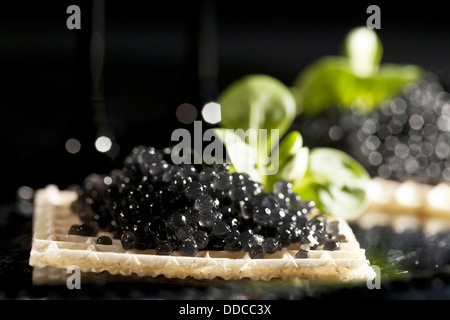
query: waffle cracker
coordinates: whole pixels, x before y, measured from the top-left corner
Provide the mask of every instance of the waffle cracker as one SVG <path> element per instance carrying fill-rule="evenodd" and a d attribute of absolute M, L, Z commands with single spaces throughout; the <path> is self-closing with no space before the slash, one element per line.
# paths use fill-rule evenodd
<path fill-rule="evenodd" d="M 308 259 L 296 259 L 294 255 L 298 252 L 299 243 L 272 254 L 266 254 L 263 259 L 251 259 L 247 252 L 239 251 L 234 252 L 226 251 L 200 250 L 196 257 L 180 256 L 177 251 L 171 256 L 156 255 L 154 249 L 142 250 L 125 250 L 118 239 L 113 239 L 113 245 L 96 245 L 96 239 L 102 235 L 112 235 L 101 232 L 95 237 L 85 237 L 67 234 L 71 225 L 80 223 L 78 216 L 71 211 L 70 203 L 77 198 L 75 192 L 59 189 L 51 184 L 45 188 L 37 190 L 35 198 L 35 207 L 33 221 L 33 238 L 29 264 L 34 267 L 33 276 L 34 283 L 42 283 L 51 282 L 51 276 L 57 277 L 58 272 L 63 275 L 69 266 L 78 266 L 83 273 L 100 273 L 107 272 L 113 275 L 149 277 L 165 276 L 167 278 L 179 278 L 210 279 L 221 278 L 227 280 L 235 280 L 247 278 L 253 280 L 269 280 L 275 278 L 284 280 L 301 279 L 316 281 L 363 281 L 375 278 L 375 273 L 365 256 L 365 250 L 361 249 L 351 229 L 344 220 L 341 224 L 341 232 L 346 238 L 346 242 L 341 243 L 341 249 L 336 251 L 310 250 Z"/>
<path fill-rule="evenodd" d="M 400 182 L 378 178 L 373 178 L 369 184 L 367 192 L 369 205 L 367 209 L 362 216 L 358 218 L 358 224 L 364 228 L 368 229 L 377 225 L 391 225 L 398 232 L 408 229 L 416 229 L 421 228 L 427 233 L 432 234 L 438 232 L 448 232 L 450 229 L 450 184 L 442 182 L 436 185 L 430 185 L 421 183 L 411 180 Z"/>

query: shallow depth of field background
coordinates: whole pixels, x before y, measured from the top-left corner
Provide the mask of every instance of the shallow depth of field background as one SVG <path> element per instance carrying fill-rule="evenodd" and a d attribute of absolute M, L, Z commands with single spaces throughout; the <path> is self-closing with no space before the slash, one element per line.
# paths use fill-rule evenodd
<path fill-rule="evenodd" d="M 222 89 L 234 80 L 251 73 L 264 73 L 275 77 L 290 86 L 297 75 L 307 64 L 324 55 L 337 54 L 342 40 L 350 29 L 366 24 L 368 6 L 375 3 L 335 4 L 318 2 L 305 4 L 282 0 L 271 2 L 210 1 L 158 2 L 107 2 L 105 6 L 105 49 L 100 90 L 104 99 L 106 122 L 117 146 L 117 153 L 112 157 L 95 150 L 94 143 L 99 131 L 91 101 L 92 86 L 89 53 L 91 30 L 92 1 L 68 1 L 3 4 L 0 13 L 0 161 L 2 176 L 0 203 L 5 203 L 14 199 L 17 187 L 25 185 L 35 188 L 54 183 L 64 187 L 72 183 L 80 183 L 89 172 L 106 172 L 119 165 L 134 145 L 142 144 L 162 147 L 171 144 L 170 135 L 174 129 L 187 126 L 177 120 L 175 112 L 180 103 L 191 103 L 200 111 L 205 103 L 213 100 Z M 377 31 L 384 45 L 383 62 L 412 63 L 425 67 L 450 68 L 450 26 L 448 14 L 438 4 L 429 2 L 418 5 L 396 5 L 379 1 L 382 29 Z M 66 25 L 66 9 L 72 3 L 81 7 L 81 30 L 67 30 Z M 68 153 L 64 144 L 73 137 L 81 143 L 81 149 L 75 154 Z"/>

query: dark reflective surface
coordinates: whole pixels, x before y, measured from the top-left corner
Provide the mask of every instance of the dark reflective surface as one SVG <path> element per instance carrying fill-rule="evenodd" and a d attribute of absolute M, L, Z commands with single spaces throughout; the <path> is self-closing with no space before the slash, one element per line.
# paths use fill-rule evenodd
<path fill-rule="evenodd" d="M 400 299 L 450 299 L 450 235 L 446 233 L 427 235 L 420 230 L 408 230 L 398 233 L 388 226 L 363 229 L 355 224 L 351 224 L 355 234 L 362 247 L 366 249 L 366 255 L 370 262 L 376 269 L 380 279 L 370 283 L 346 284 L 310 284 L 300 281 L 253 281 L 249 280 L 235 281 L 212 280 L 206 281 L 191 279 L 167 279 L 163 277 L 147 278 L 137 283 L 135 278 L 111 278 L 104 274 L 82 283 L 80 290 L 69 290 L 66 285 L 33 286 L 32 281 L 32 268 L 28 263 L 31 246 L 31 219 L 30 212 L 22 209 L 23 203 L 30 201 L 18 198 L 13 204 L 0 206 L 0 299 L 137 299 L 207 300 L 250 299 L 288 300 L 305 299 L 341 300 L 350 299 L 381 299 L 385 300 Z"/>
<path fill-rule="evenodd" d="M 384 277 L 380 290 L 369 290 L 365 285 L 344 287 L 326 286 L 306 287 L 298 283 L 195 283 L 166 281 L 160 278 L 149 284 L 112 284 L 86 285 L 84 290 L 75 292 L 63 287 L 32 287 L 31 282 L 31 268 L 28 264 L 31 235 L 30 203 L 15 200 L 18 187 L 40 188 L 51 182 L 63 188 L 82 181 L 90 172 L 106 172 L 119 165 L 134 146 L 141 144 L 164 147 L 170 144 L 170 133 L 176 128 L 185 127 L 176 117 L 177 106 L 188 102 L 198 109 L 232 81 L 251 73 L 267 73 L 290 85 L 301 70 L 309 63 L 324 55 L 337 54 L 342 39 L 351 28 L 365 24 L 367 17 L 365 4 L 321 3 L 302 4 L 297 9 L 290 0 L 271 3 L 228 1 L 215 4 L 169 3 L 157 2 L 144 7 L 141 2 L 108 2 L 104 8 L 104 55 L 97 51 L 96 58 L 103 57 L 100 81 L 92 72 L 90 49 L 92 24 L 92 0 L 3 4 L 0 13 L 0 137 L 2 181 L 0 191 L 0 298 L 120 298 L 236 298 L 243 297 L 285 299 L 314 298 L 448 298 L 449 294 L 447 234 L 439 234 L 427 239 L 421 232 L 396 235 L 390 230 L 355 230 L 371 261 L 383 265 L 388 276 Z M 428 2 L 422 5 L 382 4 L 382 29 L 378 31 L 385 47 L 383 61 L 397 63 L 414 63 L 426 67 L 450 69 L 448 54 L 450 50 L 448 14 L 440 3 Z M 82 30 L 67 30 L 65 23 L 67 18 L 66 9 L 71 4 L 79 4 L 82 14 Z M 98 152 L 94 143 L 99 134 L 108 134 L 121 149 L 113 156 Z M 67 151 L 66 143 L 70 139 L 76 139 L 82 147 L 74 154 Z M 97 79 L 97 88 L 102 94 L 100 99 L 93 99 L 92 78 Z"/>

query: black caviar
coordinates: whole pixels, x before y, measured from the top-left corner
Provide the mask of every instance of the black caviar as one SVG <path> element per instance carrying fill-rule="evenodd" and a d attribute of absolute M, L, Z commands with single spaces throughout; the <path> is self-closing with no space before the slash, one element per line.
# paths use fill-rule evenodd
<path fill-rule="evenodd" d="M 312 147 L 327 146 L 340 149 L 348 153 L 366 168 L 371 175 L 393 180 L 402 181 L 412 178 L 422 183 L 434 184 L 450 181 L 450 92 L 449 73 L 437 70 L 428 70 L 420 81 L 408 87 L 401 93 L 393 99 L 387 100 L 374 110 L 366 112 L 357 109 L 345 110 L 335 107 L 331 107 L 319 116 L 312 118 L 300 117 L 293 127 L 301 132 L 305 145 Z"/>
<path fill-rule="evenodd" d="M 97 244 L 108 245 L 112 245 L 113 243 L 111 238 L 107 236 L 101 236 L 97 238 L 96 243 Z"/>
<path fill-rule="evenodd" d="M 207 166 L 185 164 L 177 165 L 170 160 L 170 149 L 158 150 L 152 147 L 139 146 L 135 148 L 125 160 L 123 169 L 114 169 L 107 175 L 91 174 L 78 189 L 78 198 L 70 208 L 79 215 L 84 224 L 72 226 L 69 233 L 94 237 L 100 228 L 114 234 L 115 238 L 120 240 L 124 249 L 155 249 L 158 255 L 171 255 L 176 249 L 182 256 L 195 256 L 201 249 L 236 251 L 247 251 L 251 258 L 262 258 L 294 243 L 301 243 L 303 251 L 307 247 L 312 250 L 324 245 L 331 250 L 339 249 L 339 241 L 345 241 L 339 233 L 337 222 L 327 220 L 325 216 L 308 217 L 315 206 L 314 202 L 303 200 L 292 189 L 292 184 L 285 181 L 279 181 L 274 184 L 272 192 L 266 192 L 263 185 L 251 180 L 246 173 L 230 173 L 228 165 L 218 164 Z"/>

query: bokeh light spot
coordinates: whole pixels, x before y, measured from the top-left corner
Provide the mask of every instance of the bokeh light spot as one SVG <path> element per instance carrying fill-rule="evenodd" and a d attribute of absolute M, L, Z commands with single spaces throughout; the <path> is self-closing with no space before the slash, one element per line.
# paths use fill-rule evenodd
<path fill-rule="evenodd" d="M 176 116 L 178 120 L 182 123 L 187 124 L 193 123 L 196 119 L 198 114 L 196 107 L 188 103 L 184 103 L 180 105 L 179 105 L 176 111 Z"/>
<path fill-rule="evenodd" d="M 211 124 L 216 124 L 220 122 L 221 120 L 221 109 L 220 104 L 219 104 L 215 102 L 210 102 L 206 104 L 205 104 L 202 110 L 202 115 L 205 121 Z"/>
<path fill-rule="evenodd" d="M 66 151 L 72 154 L 75 154 L 79 152 L 81 148 L 81 144 L 79 140 L 72 138 L 71 138 L 66 141 L 65 146 Z"/>
<path fill-rule="evenodd" d="M 97 138 L 95 142 L 95 147 L 97 150 L 98 151 L 103 153 L 107 152 L 111 149 L 112 143 L 111 139 L 105 136 L 101 136 Z"/>

